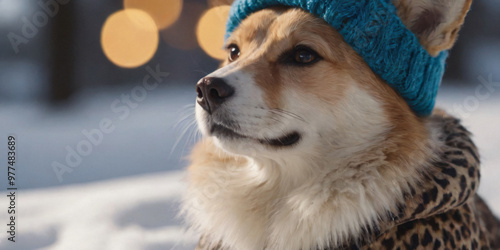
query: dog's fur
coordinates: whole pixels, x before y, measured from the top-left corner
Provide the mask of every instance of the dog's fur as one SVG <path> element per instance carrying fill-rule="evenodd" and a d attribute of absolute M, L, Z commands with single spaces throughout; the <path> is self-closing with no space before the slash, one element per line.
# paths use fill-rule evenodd
<path fill-rule="evenodd" d="M 207 76 L 221 78 L 236 91 L 217 111 L 210 114 L 197 105 L 196 114 L 199 127 L 205 138 L 193 149 L 189 171 L 189 188 L 185 195 L 183 210 L 189 224 L 202 233 L 206 242 L 200 249 L 320 249 L 360 242 L 369 229 L 390 230 L 381 226 L 378 221 L 390 219 L 387 211 L 397 211 L 407 200 L 406 194 L 416 193 L 411 190 L 425 182 L 425 175 L 440 158 L 445 146 L 441 124 L 432 119 L 417 117 L 399 95 L 374 73 L 358 54 L 343 40 L 342 36 L 322 20 L 302 10 L 278 7 L 263 10 L 253 14 L 243 21 L 226 42 L 240 47 L 241 55 L 235 61 L 226 60 L 220 69 Z M 433 55 L 452 46 L 472 0 L 395 0 L 399 15 L 405 25 L 417 35 L 423 47 Z M 322 58 L 312 65 L 300 66 L 283 62 L 283 55 L 300 45 L 309 47 Z M 270 142 L 295 132 L 300 135 L 299 141 L 289 146 L 275 146 Z M 240 134 L 236 136 L 212 133 L 213 123 Z"/>

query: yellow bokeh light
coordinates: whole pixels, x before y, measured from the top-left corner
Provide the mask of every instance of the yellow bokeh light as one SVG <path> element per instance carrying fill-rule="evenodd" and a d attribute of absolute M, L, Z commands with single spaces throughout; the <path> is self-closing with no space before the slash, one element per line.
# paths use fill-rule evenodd
<path fill-rule="evenodd" d="M 209 55 L 214 58 L 219 59 L 224 59 L 227 55 L 223 48 L 224 44 L 225 25 L 229 14 L 230 6 L 225 5 L 212 8 L 203 14 L 198 23 L 196 33 L 198 42 L 201 48 Z"/>
<path fill-rule="evenodd" d="M 142 10 L 146 12 L 155 20 L 156 24 L 159 29 L 164 29 L 168 27 L 174 23 L 179 17 L 181 13 L 183 4 L 183 0 L 124 0 L 124 9 L 138 9 Z"/>
<path fill-rule="evenodd" d="M 154 21 L 149 14 L 143 11 L 135 9 L 129 9 L 116 12 L 108 17 L 102 29 L 101 36 L 101 44 L 104 52 L 108 59 L 118 66 L 126 68 L 132 68 L 140 66 L 144 64 L 152 58 L 158 48 L 159 38 L 158 30 Z"/>

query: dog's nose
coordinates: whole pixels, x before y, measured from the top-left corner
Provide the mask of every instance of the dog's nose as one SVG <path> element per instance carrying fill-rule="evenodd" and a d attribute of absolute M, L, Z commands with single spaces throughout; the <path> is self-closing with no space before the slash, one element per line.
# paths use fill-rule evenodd
<path fill-rule="evenodd" d="M 234 93 L 234 89 L 225 82 L 222 78 L 210 77 L 205 77 L 200 80 L 196 85 L 197 97 L 197 103 L 206 111 L 211 114 L 223 103 L 231 97 Z"/>

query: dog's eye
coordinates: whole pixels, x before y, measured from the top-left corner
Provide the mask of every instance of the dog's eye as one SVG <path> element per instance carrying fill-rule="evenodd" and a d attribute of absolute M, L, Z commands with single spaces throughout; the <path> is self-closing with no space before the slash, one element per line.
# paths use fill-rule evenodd
<path fill-rule="evenodd" d="M 228 58 L 230 62 L 234 61 L 238 59 L 240 55 L 240 50 L 237 45 L 233 44 L 232 44 L 227 47 L 229 52 L 229 56 Z"/>
<path fill-rule="evenodd" d="M 279 61 L 284 64 L 294 66 L 308 66 L 313 64 L 321 60 L 322 59 L 315 51 L 308 47 L 303 45 L 299 45 L 294 48 L 290 50 L 286 51 L 279 56 Z"/>
<path fill-rule="evenodd" d="M 313 51 L 309 49 L 303 48 L 297 48 L 294 52 L 294 59 L 296 63 L 301 64 L 310 64 L 316 62 L 318 58 L 317 54 Z"/>

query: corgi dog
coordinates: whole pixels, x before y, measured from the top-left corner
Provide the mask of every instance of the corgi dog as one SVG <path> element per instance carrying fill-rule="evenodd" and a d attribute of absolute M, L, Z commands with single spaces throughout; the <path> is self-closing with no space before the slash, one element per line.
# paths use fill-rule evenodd
<path fill-rule="evenodd" d="M 226 41 L 227 57 L 219 69 L 197 82 L 196 119 L 204 138 L 193 148 L 188 169 L 188 188 L 183 198 L 182 213 L 189 225 L 202 235 L 197 249 L 276 250 L 338 249 L 414 249 L 418 248 L 453 249 L 500 248 L 500 225 L 476 193 L 479 175 L 479 158 L 469 134 L 456 119 L 439 110 L 427 117 L 417 116 L 400 95 L 377 75 L 336 30 L 323 20 L 299 8 L 276 6 L 255 12 L 242 21 Z M 415 35 L 424 49 L 434 56 L 452 47 L 472 0 L 393 0 L 399 18 Z"/>

